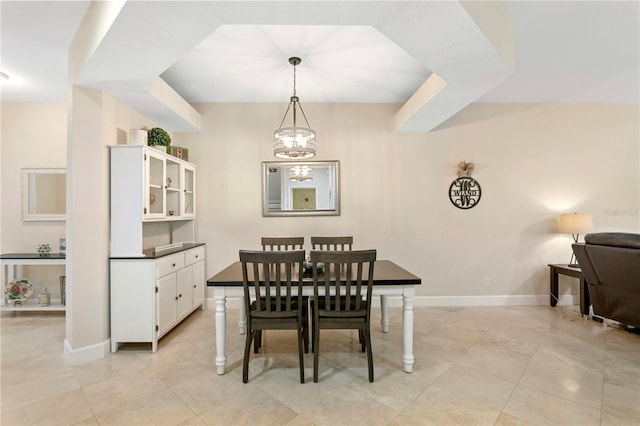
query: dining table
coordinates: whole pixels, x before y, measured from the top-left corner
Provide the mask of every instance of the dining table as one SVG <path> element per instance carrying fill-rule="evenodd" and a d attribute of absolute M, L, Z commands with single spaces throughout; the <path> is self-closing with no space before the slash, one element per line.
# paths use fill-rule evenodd
<path fill-rule="evenodd" d="M 387 333 L 389 324 L 387 296 L 402 296 L 403 351 L 402 356 L 403 368 L 405 372 L 412 373 L 414 364 L 413 343 L 414 316 L 413 311 L 413 299 L 415 295 L 415 287 L 421 284 L 421 279 L 390 260 L 375 260 L 372 290 L 373 296 L 380 296 L 382 311 L 381 315 L 382 331 Z M 239 301 L 239 322 L 240 334 L 246 333 L 246 315 L 245 311 L 242 269 L 241 262 L 236 261 L 231 264 L 207 280 L 207 286 L 213 289 L 215 308 L 216 352 L 215 362 L 218 375 L 224 374 L 227 362 L 226 351 L 226 297 L 236 297 Z M 313 279 L 311 274 L 303 274 L 303 295 L 309 296 L 313 295 Z"/>

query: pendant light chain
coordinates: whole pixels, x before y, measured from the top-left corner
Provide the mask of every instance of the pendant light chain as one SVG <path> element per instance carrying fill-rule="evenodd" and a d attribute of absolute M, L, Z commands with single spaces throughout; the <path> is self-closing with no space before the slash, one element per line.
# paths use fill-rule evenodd
<path fill-rule="evenodd" d="M 305 120 L 307 126 L 310 127 L 310 125 L 301 104 L 300 104 L 296 94 L 296 65 L 294 62 L 293 69 L 294 69 L 293 76 L 293 95 L 296 99 L 297 100 L 293 103 L 298 103 L 297 104 L 301 111 Z M 294 128 L 296 119 L 295 114 L 295 104 L 294 105 Z"/>
<path fill-rule="evenodd" d="M 293 96 L 296 97 L 296 65 L 294 62 L 293 69 Z"/>

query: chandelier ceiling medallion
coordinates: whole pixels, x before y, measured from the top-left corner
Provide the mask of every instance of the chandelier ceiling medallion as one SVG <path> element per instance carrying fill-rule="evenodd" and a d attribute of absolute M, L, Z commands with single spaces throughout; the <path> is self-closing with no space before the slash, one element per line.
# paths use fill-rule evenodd
<path fill-rule="evenodd" d="M 302 107 L 296 94 L 296 66 L 301 63 L 301 59 L 297 57 L 289 57 L 289 63 L 293 65 L 293 96 L 291 96 L 289 104 L 280 124 L 280 128 L 274 131 L 274 155 L 279 158 L 288 159 L 304 159 L 313 157 L 316 153 L 315 146 L 316 132 L 309 127 L 308 121 Z M 283 127 L 284 122 L 290 109 L 293 109 L 293 127 Z M 297 127 L 297 111 L 298 107 L 302 113 L 307 127 Z"/>

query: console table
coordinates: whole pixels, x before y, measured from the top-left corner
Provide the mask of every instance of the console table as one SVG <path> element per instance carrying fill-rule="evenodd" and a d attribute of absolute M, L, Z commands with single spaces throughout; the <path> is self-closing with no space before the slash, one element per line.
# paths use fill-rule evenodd
<path fill-rule="evenodd" d="M 559 276 L 560 274 L 580 279 L 580 311 L 582 315 L 589 315 L 590 299 L 588 288 L 588 284 L 584 278 L 581 269 L 578 267 L 572 267 L 567 264 L 549 264 L 550 270 L 550 305 L 554 307 L 557 305 L 558 297 L 558 288 Z"/>
<path fill-rule="evenodd" d="M 0 254 L 0 260 L 1 270 L 0 268 L 2 295 L 3 293 L 1 310 L 17 312 L 22 311 L 59 311 L 64 312 L 66 309 L 65 305 L 62 305 L 60 300 L 52 300 L 49 306 L 38 306 L 38 295 L 34 295 L 22 305 L 16 306 L 10 305 L 5 303 L 4 292 L 7 284 L 17 277 L 16 268 L 20 266 L 66 265 L 66 255 L 58 253 L 53 253 L 43 256 L 37 253 L 8 253 L 6 254 Z"/>

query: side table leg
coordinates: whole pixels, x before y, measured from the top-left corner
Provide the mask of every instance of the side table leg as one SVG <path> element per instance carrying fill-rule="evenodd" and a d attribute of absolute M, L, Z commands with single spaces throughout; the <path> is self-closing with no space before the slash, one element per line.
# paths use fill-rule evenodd
<path fill-rule="evenodd" d="M 580 310 L 582 315 L 589 315 L 590 301 L 590 297 L 588 289 L 588 284 L 583 276 L 580 280 Z"/>
<path fill-rule="evenodd" d="M 558 274 L 556 269 L 551 265 L 550 274 L 550 304 L 553 308 L 557 305 L 558 299 Z"/>

